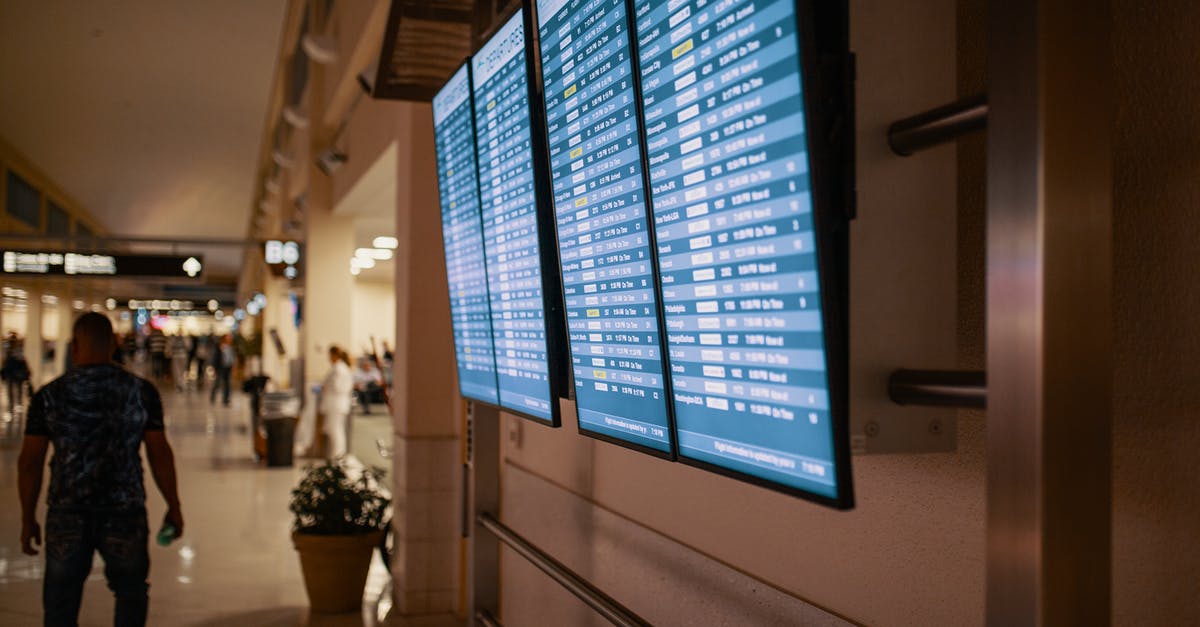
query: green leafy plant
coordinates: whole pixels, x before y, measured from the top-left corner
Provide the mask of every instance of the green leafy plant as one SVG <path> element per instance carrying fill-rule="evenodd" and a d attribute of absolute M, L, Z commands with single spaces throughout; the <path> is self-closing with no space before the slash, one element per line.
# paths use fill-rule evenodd
<path fill-rule="evenodd" d="M 380 467 L 361 468 L 348 468 L 344 461 L 328 461 L 321 464 L 307 467 L 304 476 L 293 491 L 289 509 L 295 515 L 293 528 L 298 533 L 320 535 L 348 535 L 363 534 L 384 529 L 386 512 L 391 500 L 379 482 L 386 472 Z M 359 476 L 354 478 L 348 470 Z"/>

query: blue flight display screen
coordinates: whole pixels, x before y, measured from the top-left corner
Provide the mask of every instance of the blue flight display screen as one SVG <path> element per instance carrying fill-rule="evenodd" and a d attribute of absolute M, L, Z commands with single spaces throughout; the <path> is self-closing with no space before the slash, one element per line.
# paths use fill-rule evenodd
<path fill-rule="evenodd" d="M 522 11 L 518 11 L 472 58 L 472 88 L 475 105 L 476 145 L 488 285 L 490 293 L 500 406 L 548 421 L 554 420 L 549 369 L 531 135 L 531 128 Z"/>
<path fill-rule="evenodd" d="M 443 235 L 460 392 L 465 397 L 493 404 L 499 403 L 494 355 L 490 306 L 483 250 L 483 236 L 476 175 L 474 135 L 471 107 L 468 66 L 464 64 L 435 96 L 432 102 Z"/>
<path fill-rule="evenodd" d="M 819 282 L 795 4 L 792 0 L 636 0 L 635 15 L 643 93 L 649 172 L 679 451 L 680 456 L 832 499 L 837 496 L 833 432 Z"/>
<path fill-rule="evenodd" d="M 537 13 L 549 142 L 548 147 L 578 416 L 580 429 L 670 453 L 671 449 L 658 310 L 637 120 L 632 59 L 624 0 L 537 0 Z"/>

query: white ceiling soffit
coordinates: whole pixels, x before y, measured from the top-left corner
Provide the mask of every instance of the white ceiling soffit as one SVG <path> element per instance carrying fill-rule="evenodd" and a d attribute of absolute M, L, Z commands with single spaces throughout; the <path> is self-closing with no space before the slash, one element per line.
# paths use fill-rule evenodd
<path fill-rule="evenodd" d="M 378 218 L 388 218 L 394 221 L 397 189 L 398 163 L 398 143 L 393 141 L 384 149 L 376 159 L 363 173 L 337 204 L 333 213 L 340 216 L 370 216 Z M 348 167 L 342 171 L 349 171 Z"/>
<path fill-rule="evenodd" d="M 2 0 L 0 8 L 0 133 L 86 208 L 110 234 L 164 237 L 245 237 L 252 202 L 259 149 L 287 0 L 244 0 L 81 2 L 73 0 Z M 211 272 L 235 276 L 242 257 L 225 248 L 208 256 Z"/>

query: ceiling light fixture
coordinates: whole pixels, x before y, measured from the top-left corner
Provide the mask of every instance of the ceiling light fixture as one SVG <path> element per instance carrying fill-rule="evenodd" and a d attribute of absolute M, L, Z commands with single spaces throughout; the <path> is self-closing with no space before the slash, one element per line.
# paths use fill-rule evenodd
<path fill-rule="evenodd" d="M 293 105 L 289 105 L 282 108 L 281 116 L 286 123 L 297 129 L 306 129 L 309 125 L 309 120 L 306 115 Z"/>
<path fill-rule="evenodd" d="M 317 167 L 327 176 L 331 176 L 347 162 L 348 156 L 334 148 L 328 148 L 317 156 L 316 163 Z"/>
<path fill-rule="evenodd" d="M 309 33 L 302 38 L 301 45 L 306 54 L 315 62 L 322 65 L 328 65 L 334 63 L 338 57 L 336 48 L 336 42 L 331 36 L 325 35 L 316 35 Z"/>
<path fill-rule="evenodd" d="M 278 149 L 275 149 L 272 154 L 273 161 L 280 167 L 286 169 L 292 168 L 296 163 L 293 158 L 286 155 Z"/>
<path fill-rule="evenodd" d="M 396 237 L 388 236 L 380 236 L 373 239 L 373 247 L 381 249 L 396 249 L 398 246 L 398 240 Z"/>

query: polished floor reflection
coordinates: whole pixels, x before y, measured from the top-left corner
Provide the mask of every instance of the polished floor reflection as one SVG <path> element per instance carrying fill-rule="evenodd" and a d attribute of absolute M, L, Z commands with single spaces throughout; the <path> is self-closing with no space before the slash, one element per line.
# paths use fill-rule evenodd
<path fill-rule="evenodd" d="M 339 627 L 347 626 L 444 624 L 439 621 L 383 620 L 390 608 L 390 578 L 376 554 L 368 584 L 362 615 L 310 616 L 298 560 L 290 542 L 289 492 L 297 480 L 301 468 L 263 468 L 252 459 L 246 398 L 238 394 L 230 408 L 209 404 L 206 392 L 179 393 L 163 391 L 169 436 L 176 453 L 186 525 L 185 536 L 168 548 L 151 545 L 150 625 L 167 625 L 288 627 L 302 625 Z M 0 418 L 0 503 L 7 504 L 0 508 L 0 625 L 40 625 L 42 557 L 26 557 L 19 550 L 19 514 L 15 466 L 22 418 L 5 412 Z M 111 625 L 112 598 L 104 583 L 99 557 L 86 587 L 80 625 Z M 354 444 L 368 463 L 385 463 L 375 446 L 376 440 L 391 440 L 387 417 L 355 417 Z M 165 508 L 147 472 L 148 508 L 152 528 L 157 529 Z M 44 498 L 38 520 L 44 520 Z"/>

